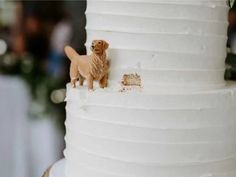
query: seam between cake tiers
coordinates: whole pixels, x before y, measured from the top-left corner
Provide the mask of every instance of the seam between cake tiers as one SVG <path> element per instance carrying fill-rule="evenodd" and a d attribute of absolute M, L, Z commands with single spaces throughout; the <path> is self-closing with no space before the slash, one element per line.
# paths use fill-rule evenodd
<path fill-rule="evenodd" d="M 80 107 L 85 106 L 103 106 L 108 108 L 111 107 L 115 107 L 121 108 L 125 107 L 130 109 L 134 108 L 142 110 L 163 110 L 195 110 L 212 109 L 217 109 L 221 108 L 218 106 L 220 105 L 214 106 L 209 105 L 201 106 L 202 107 L 194 105 L 190 107 L 182 106 L 178 108 L 174 108 L 171 104 L 167 106 L 160 108 L 160 107 L 156 109 L 156 107 L 150 107 L 150 105 L 147 106 L 150 108 L 145 108 L 141 107 L 141 105 L 132 106 L 128 105 L 122 105 L 124 104 L 123 100 L 119 101 L 118 104 L 109 103 L 114 105 L 111 105 L 103 103 L 91 103 L 91 100 L 87 100 L 90 99 L 87 97 L 81 105 L 80 103 Z M 236 101 L 232 98 L 227 100 L 227 108 L 230 108 L 229 104 L 236 104 Z M 128 95 L 135 96 L 135 95 L 144 94 L 144 92 L 140 92 L 136 91 L 138 92 L 132 92 L 132 95 L 131 94 L 131 92 L 124 92 Z M 116 95 L 120 94 L 125 93 L 123 92 L 113 92 L 113 95 L 118 94 Z M 147 93 L 145 92 L 147 94 L 151 94 L 147 96 L 158 96 L 153 94 Z M 162 94 L 162 97 L 166 96 L 164 95 L 166 94 Z M 188 100 L 189 103 L 191 103 L 191 100 Z M 179 96 L 184 96 L 180 94 Z M 107 96 L 103 98 L 107 98 L 108 94 Z M 184 101 L 186 102 L 187 100 L 185 99 Z M 79 97 L 76 99 L 79 100 Z M 226 96 L 228 95 L 223 95 Z M 101 91 L 100 93 L 102 93 Z M 101 94 L 100 96 L 102 96 Z M 122 95 L 124 96 L 126 95 Z M 126 97 L 122 97 L 124 98 Z M 234 107 L 233 105 L 232 107 Z M 196 95 L 197 97 L 197 94 Z"/>
<path fill-rule="evenodd" d="M 192 85 L 189 87 L 186 86 L 188 85 L 180 84 L 173 84 L 162 82 L 163 83 L 159 82 L 154 84 L 151 82 L 144 82 L 142 83 L 146 85 L 142 85 L 141 88 L 140 88 L 132 90 L 134 94 L 135 93 L 140 92 L 147 94 L 160 95 L 161 94 L 156 92 L 156 88 L 164 89 L 169 88 L 174 88 L 171 92 L 171 90 L 168 91 L 169 95 L 173 95 L 173 93 L 184 93 L 182 92 L 176 92 L 176 89 L 183 89 L 184 87 L 185 94 L 193 92 L 199 93 L 199 91 L 209 91 L 214 89 L 215 90 L 219 90 L 225 87 L 226 85 L 226 83 L 225 82 L 221 83 L 211 84 L 200 84 L 200 87 L 198 82 L 197 86 L 196 84 Z M 112 83 L 109 89 L 113 89 L 109 91 L 117 92 L 120 92 L 121 87 L 120 83 L 121 84 L 119 80 L 113 79 L 114 80 L 109 79 L 108 82 L 111 83 Z M 165 92 L 161 91 L 161 93 L 167 94 L 167 92 Z M 144 86 L 151 86 L 151 87 L 150 90 L 149 88 Z M 150 92 L 148 93 L 147 93 L 147 89 Z M 127 93 L 132 93 L 128 91 L 127 91 Z"/>
<path fill-rule="evenodd" d="M 97 104 L 84 104 L 82 105 L 89 106 L 103 106 L 109 108 L 109 107 L 116 108 L 116 107 L 123 108 L 121 105 L 109 106 L 108 106 L 104 104 L 99 105 Z M 146 110 L 150 110 L 145 108 L 144 109 L 140 107 L 135 107 L 127 106 L 123 106 L 129 108 L 134 108 Z M 209 109 L 212 108 L 217 109 L 220 107 L 205 107 Z M 155 109 L 158 110 L 169 110 L 172 108 L 163 109 L 165 108 L 161 109 Z M 199 110 L 206 109 L 204 108 L 199 108 Z M 179 109 L 174 109 L 177 110 L 181 110 L 181 108 Z M 189 110 L 194 110 L 190 108 Z M 186 109 L 185 107 L 184 109 Z"/>
<path fill-rule="evenodd" d="M 125 92 L 121 93 L 116 90 L 107 88 L 106 89 L 102 89 L 96 90 L 95 91 L 91 93 L 91 95 L 95 95 L 99 93 L 109 94 L 120 95 L 126 96 L 127 95 L 152 96 L 179 96 L 177 97 L 184 96 L 197 96 L 209 95 L 221 94 L 231 96 L 236 96 L 236 87 L 234 86 L 228 86 L 228 88 L 226 84 L 226 87 L 217 89 L 205 90 L 196 90 L 188 92 L 176 92 L 160 93 L 156 93 L 138 92 L 140 91 L 134 92 Z M 82 89 L 78 91 L 81 93 L 85 93 L 87 96 L 87 91 L 86 89 Z M 201 110 L 203 108 L 196 108 L 197 110 Z M 164 84 L 167 85 L 173 85 L 171 84 Z M 67 87 L 70 86 L 68 83 Z M 216 85 L 214 84 L 208 84 L 211 85 Z M 182 108 L 185 109 L 189 109 L 187 108 Z M 159 84 L 154 84 L 157 85 Z M 67 98 L 69 98 L 68 96 Z"/>
<path fill-rule="evenodd" d="M 76 150 L 82 151 L 88 154 L 102 158 L 109 159 L 114 160 L 112 161 L 117 161 L 124 162 L 128 163 L 141 165 L 154 166 L 171 166 L 175 167 L 182 166 L 195 166 L 204 164 L 217 163 L 224 161 L 231 160 L 236 160 L 236 156 L 227 157 L 223 159 L 211 161 L 204 161 L 188 162 L 182 163 L 184 162 L 169 163 L 151 162 L 146 162 L 130 161 L 122 159 L 115 158 L 110 156 L 110 157 L 99 154 L 89 151 L 86 149 L 79 147 L 77 147 L 71 146 L 69 142 L 66 143 L 71 147 Z M 66 150 L 65 151 L 66 153 Z"/>
<path fill-rule="evenodd" d="M 86 107 L 94 106 L 108 108 L 119 108 L 132 110 L 132 109 L 134 110 L 139 109 L 137 110 L 153 111 L 197 111 L 206 110 L 210 110 L 221 109 L 217 107 L 213 107 L 197 108 L 154 108 L 156 109 L 150 108 L 142 108 L 142 109 L 135 107 L 128 107 L 124 106 L 124 107 L 119 105 L 119 106 L 102 105 L 85 105 L 85 104 L 79 107 L 82 109 Z M 231 106 L 233 107 L 226 107 L 229 109 L 235 108 L 236 110 L 236 106 Z M 67 111 L 68 110 L 68 106 L 66 106 Z"/>
<path fill-rule="evenodd" d="M 111 105 L 113 106 L 102 104 L 91 104 L 83 103 L 83 106 L 100 106 L 110 108 L 108 107 L 115 108 L 122 108 L 126 107 L 128 109 L 132 109 L 147 110 L 154 110 L 153 108 L 142 108 L 137 106 L 137 107 L 126 106 L 118 105 Z M 184 107 L 182 108 L 178 108 L 176 109 L 172 107 L 168 108 L 160 108 L 154 109 L 157 110 L 166 110 L 164 111 L 169 110 L 196 110 L 211 109 L 219 109 L 219 107 L 210 107 L 198 108 L 194 109 L 193 107 L 189 108 Z"/>

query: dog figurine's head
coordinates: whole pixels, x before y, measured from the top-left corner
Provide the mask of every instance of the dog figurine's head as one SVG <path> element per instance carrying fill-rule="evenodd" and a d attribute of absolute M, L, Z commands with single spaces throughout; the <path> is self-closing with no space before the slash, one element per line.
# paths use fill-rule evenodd
<path fill-rule="evenodd" d="M 94 40 L 92 41 L 91 50 L 92 52 L 98 55 L 103 55 L 106 50 L 108 49 L 109 45 L 106 41 L 102 40 Z"/>

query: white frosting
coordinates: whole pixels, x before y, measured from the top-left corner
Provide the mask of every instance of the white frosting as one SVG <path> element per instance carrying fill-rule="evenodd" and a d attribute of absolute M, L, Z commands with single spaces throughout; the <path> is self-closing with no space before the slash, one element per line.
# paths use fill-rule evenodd
<path fill-rule="evenodd" d="M 164 0 L 88 0 L 86 13 L 87 19 L 87 39 L 86 46 L 90 46 L 92 39 L 106 39 L 110 44 L 108 55 L 111 60 L 109 88 L 101 89 L 95 87 L 95 91 L 89 93 L 86 87 L 78 87 L 74 89 L 67 85 L 66 128 L 66 148 L 64 152 L 66 159 L 66 177 L 202 177 L 232 177 L 236 175 L 236 86 L 225 85 L 224 78 L 224 67 L 228 8 L 224 0 Z M 120 92 L 119 83 L 125 73 L 136 73 L 141 74 L 142 88 Z"/>
<path fill-rule="evenodd" d="M 97 88 L 94 92 L 88 92 L 86 88 L 79 87 L 74 89 L 67 85 L 67 104 L 66 108 L 67 114 L 66 127 L 67 131 L 65 139 L 67 147 L 65 151 L 65 155 L 67 160 L 67 177 L 83 176 L 90 177 L 96 176 L 99 177 L 109 176 L 120 177 L 142 177 L 146 176 L 153 177 L 160 176 L 167 177 L 171 176 L 192 177 L 200 177 L 210 174 L 221 177 L 230 177 L 236 175 L 235 167 L 236 163 L 236 87 L 228 86 L 226 88 L 212 91 L 204 91 L 180 93 L 149 93 L 136 91 L 120 92 L 110 89 L 101 90 Z"/>
<path fill-rule="evenodd" d="M 110 78 L 112 85 L 118 84 L 121 80 L 124 73 L 136 73 L 140 74 L 144 86 L 144 90 L 153 90 L 160 86 L 164 88 L 177 87 L 181 89 L 201 90 L 224 87 L 224 81 L 223 75 L 225 67 L 224 63 L 226 55 L 226 48 L 227 18 L 228 8 L 225 1 L 196 1 L 192 0 L 180 1 L 175 0 L 167 1 L 154 0 L 146 1 L 142 0 L 119 1 L 111 0 L 107 1 L 101 0 L 89 0 L 87 3 L 87 9 L 86 13 L 87 19 L 87 39 L 86 46 L 89 48 L 93 39 L 105 39 L 110 43 L 109 56 L 111 60 Z"/>

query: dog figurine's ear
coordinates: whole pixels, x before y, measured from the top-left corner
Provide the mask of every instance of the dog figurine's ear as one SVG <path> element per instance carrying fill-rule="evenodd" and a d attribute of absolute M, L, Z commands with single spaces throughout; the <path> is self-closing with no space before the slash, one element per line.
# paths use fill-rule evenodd
<path fill-rule="evenodd" d="M 103 46 L 104 50 L 108 49 L 109 45 L 106 41 L 103 40 Z"/>

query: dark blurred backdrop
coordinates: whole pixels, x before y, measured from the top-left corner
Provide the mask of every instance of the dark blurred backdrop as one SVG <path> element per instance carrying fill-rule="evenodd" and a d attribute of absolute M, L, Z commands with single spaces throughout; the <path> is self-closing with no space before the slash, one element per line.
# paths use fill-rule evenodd
<path fill-rule="evenodd" d="M 233 7 L 230 9 L 228 19 L 229 23 L 228 34 L 228 40 L 227 44 L 228 50 L 228 54 L 226 60 L 226 71 L 225 76 L 226 80 L 236 80 L 236 4 L 234 3 Z"/>
<path fill-rule="evenodd" d="M 0 5 L 0 107 L 0 176 L 13 177 L 39 177 L 50 164 L 61 158 L 64 147 L 64 143 L 63 138 L 64 134 L 65 106 L 64 100 L 65 96 L 65 85 L 69 80 L 68 76 L 69 60 L 65 57 L 63 49 L 66 44 L 72 45 L 81 55 L 86 53 L 84 45 L 86 38 L 85 26 L 86 22 L 84 13 L 86 8 L 86 1 L 9 1 L 1 0 Z"/>

